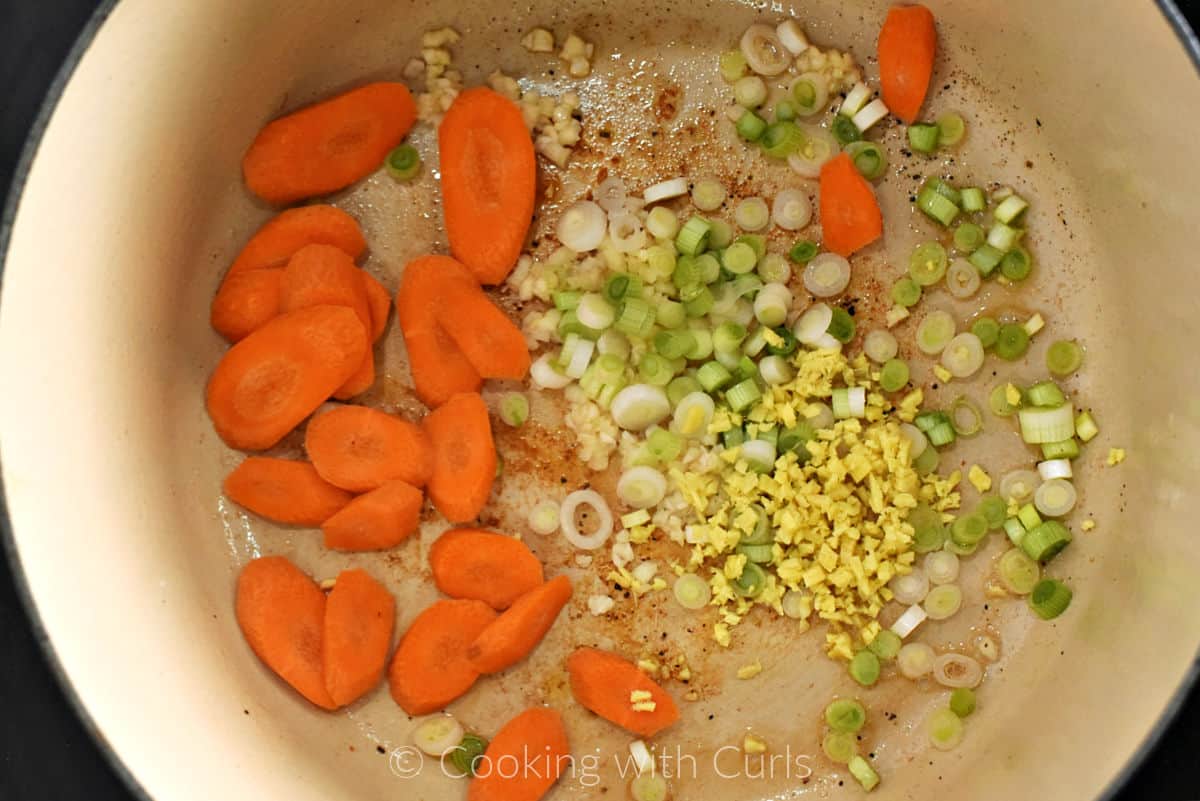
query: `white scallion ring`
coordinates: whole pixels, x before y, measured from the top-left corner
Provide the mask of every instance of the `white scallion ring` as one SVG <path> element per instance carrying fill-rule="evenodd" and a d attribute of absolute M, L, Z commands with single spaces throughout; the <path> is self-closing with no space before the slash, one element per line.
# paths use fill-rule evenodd
<path fill-rule="evenodd" d="M 747 29 L 740 40 L 740 48 L 750 68 L 759 75 L 774 76 L 783 73 L 792 63 L 792 55 L 783 45 L 773 28 L 764 24 L 753 24 Z"/>
<path fill-rule="evenodd" d="M 596 249 L 601 244 L 608 226 L 607 216 L 603 208 L 593 201 L 579 201 L 564 211 L 558 221 L 557 234 L 559 241 L 566 247 L 578 253 L 585 253 Z"/>
<path fill-rule="evenodd" d="M 560 508 L 560 526 L 566 539 L 575 547 L 585 550 L 594 550 L 600 547 L 607 541 L 613 530 L 613 515 L 603 497 L 593 490 L 579 490 L 568 494 Z M 597 529 L 591 534 L 583 534 L 576 525 L 575 516 L 581 506 L 589 506 L 594 510 L 597 520 Z"/>
<path fill-rule="evenodd" d="M 983 678 L 983 669 L 979 662 L 971 657 L 954 653 L 946 653 L 936 658 L 933 665 L 933 676 L 938 683 L 951 688 L 975 688 Z"/>

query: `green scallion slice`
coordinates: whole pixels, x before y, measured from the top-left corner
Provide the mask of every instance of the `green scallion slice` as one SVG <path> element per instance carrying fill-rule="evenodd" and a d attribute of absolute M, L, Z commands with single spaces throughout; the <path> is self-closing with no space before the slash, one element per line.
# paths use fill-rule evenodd
<path fill-rule="evenodd" d="M 905 387 L 908 383 L 910 376 L 909 368 L 906 362 L 897 358 L 893 358 L 884 364 L 881 369 L 879 381 L 881 388 L 888 392 L 895 392 Z"/>
<path fill-rule="evenodd" d="M 1041 563 L 1049 562 L 1071 542 L 1071 535 L 1066 526 L 1056 520 L 1046 520 L 1028 530 L 1022 539 L 1020 548 L 1031 558 Z"/>
<path fill-rule="evenodd" d="M 868 646 L 868 649 L 883 661 L 890 661 L 896 657 L 903 643 L 900 637 L 889 629 L 884 629 L 878 633 Z"/>
<path fill-rule="evenodd" d="M 1001 262 L 1005 254 L 990 243 L 985 243 L 968 256 L 968 261 L 977 268 L 984 277 L 989 276 Z"/>
<path fill-rule="evenodd" d="M 817 255 L 819 248 L 816 243 L 808 240 L 802 240 L 795 243 L 789 251 L 789 257 L 794 262 L 798 264 L 805 264 L 810 261 Z"/>
<path fill-rule="evenodd" d="M 849 664 L 849 672 L 851 677 L 862 686 L 873 686 L 878 680 L 881 669 L 879 658 L 869 650 L 861 650 L 855 654 Z"/>
<path fill-rule="evenodd" d="M 839 699 L 832 702 L 826 707 L 824 715 L 827 723 L 832 730 L 841 732 L 856 733 L 865 725 L 867 717 L 866 711 L 862 704 L 856 700 L 850 699 Z"/>
<path fill-rule="evenodd" d="M 720 390 L 729 385 L 733 377 L 730 371 L 723 365 L 715 361 L 710 361 L 701 366 L 697 371 L 696 377 L 706 392 L 712 393 Z"/>
<path fill-rule="evenodd" d="M 1044 460 L 1063 459 L 1073 459 L 1078 458 L 1080 451 L 1079 444 L 1074 438 L 1055 442 L 1041 443 L 1041 446 Z"/>
<path fill-rule="evenodd" d="M 983 212 L 986 207 L 986 198 L 983 190 L 977 187 L 969 187 L 961 190 L 962 206 L 963 210 L 970 213 Z"/>
<path fill-rule="evenodd" d="M 875 180 L 883 176 L 888 166 L 888 161 L 882 149 L 876 144 L 869 141 L 862 140 L 853 142 L 846 146 L 845 151 L 860 174 L 868 180 Z"/>
<path fill-rule="evenodd" d="M 916 283 L 924 287 L 934 285 L 944 277 L 948 264 L 948 258 L 945 248 L 935 240 L 918 245 L 910 255 L 909 266 L 909 274 Z"/>
<path fill-rule="evenodd" d="M 954 690 L 951 694 L 949 705 L 952 712 L 960 718 L 965 718 L 971 715 L 977 709 L 977 702 L 975 693 L 971 688 L 959 687 Z"/>
<path fill-rule="evenodd" d="M 922 286 L 909 277 L 905 277 L 898 280 L 893 286 L 891 292 L 891 297 L 894 303 L 900 306 L 907 308 L 914 306 L 920 299 L 922 295 Z"/>
<path fill-rule="evenodd" d="M 707 315 L 712 309 L 715 303 L 715 299 L 710 289 L 706 286 L 696 287 L 695 292 L 688 295 L 684 300 L 684 307 L 687 316 L 691 318 L 698 318 Z"/>
<path fill-rule="evenodd" d="M 774 116 L 777 121 L 790 121 L 796 119 L 797 113 L 795 104 L 789 100 L 784 100 L 777 103 L 774 109 Z"/>
<path fill-rule="evenodd" d="M 948 535 L 940 513 L 925 505 L 920 505 L 908 512 L 907 521 L 915 529 L 913 547 L 917 553 L 927 553 L 941 549 L 945 543 Z M 932 451 L 936 453 L 933 449 L 927 447 L 926 452 Z"/>
<path fill-rule="evenodd" d="M 1005 521 L 1007 513 L 1007 505 L 1003 498 L 993 494 L 982 498 L 976 511 L 985 518 L 990 530 L 996 530 L 1002 527 Z"/>
<path fill-rule="evenodd" d="M 511 427 L 521 427 L 528 418 L 530 408 L 528 399 L 524 394 L 517 392 L 510 392 L 502 396 L 500 404 L 500 416 L 502 421 Z"/>
<path fill-rule="evenodd" d="M 1028 333 L 1022 325 L 1009 323 L 1000 326 L 994 349 L 997 356 L 1008 361 L 1014 361 L 1023 357 L 1028 350 L 1030 338 Z"/>
<path fill-rule="evenodd" d="M 971 326 L 971 332 L 977 336 L 985 349 L 990 349 L 995 345 L 999 337 L 1000 325 L 994 318 L 985 316 L 977 319 Z"/>
<path fill-rule="evenodd" d="M 979 433 L 983 427 L 983 418 L 981 410 L 972 400 L 964 396 L 958 396 L 951 404 L 949 411 L 950 422 L 957 436 L 970 437 Z"/>
<path fill-rule="evenodd" d="M 713 348 L 718 351 L 732 351 L 737 349 L 747 336 L 746 327 L 734 321 L 728 321 L 718 326 L 713 332 Z"/>
<path fill-rule="evenodd" d="M 744 597 L 755 597 L 761 593 L 766 584 L 766 574 L 762 567 L 753 562 L 747 561 L 740 575 L 733 583 L 735 590 Z"/>
<path fill-rule="evenodd" d="M 1006 224 L 1010 224 L 1014 222 L 1025 212 L 1029 205 L 1027 201 L 1015 194 L 1010 194 L 997 206 L 993 213 L 994 217 L 1001 223 Z"/>
<path fill-rule="evenodd" d="M 1002 384 L 994 387 L 989 396 L 989 408 L 996 416 L 1003 417 L 1010 417 L 1015 414 L 1021 408 L 1020 404 L 1014 405 L 1010 403 L 1006 384 Z"/>
<path fill-rule="evenodd" d="M 940 455 L 936 448 L 928 447 L 913 461 L 913 468 L 922 476 L 926 476 L 936 471 L 940 462 Z"/>
<path fill-rule="evenodd" d="M 751 407 L 761 399 L 762 395 L 755 380 L 747 378 L 727 389 L 725 397 L 730 407 L 734 412 L 741 412 Z M 704 378 L 700 379 L 704 384 Z"/>
<path fill-rule="evenodd" d="M 922 123 L 918 123 L 909 126 L 907 130 L 907 136 L 910 147 L 916 152 L 931 154 L 936 150 L 939 142 L 940 131 L 937 125 Z"/>
<path fill-rule="evenodd" d="M 449 758 L 456 771 L 465 776 L 473 776 L 479 760 L 486 750 L 488 744 L 487 740 L 473 733 L 466 733 L 459 744 L 450 752 Z"/>
<path fill-rule="evenodd" d="M 722 53 L 719 58 L 719 70 L 724 80 L 729 83 L 733 83 L 745 76 L 748 68 L 747 60 L 740 49 L 733 49 Z"/>
<path fill-rule="evenodd" d="M 919 192 L 917 198 L 918 208 L 929 217 L 947 227 L 952 224 L 960 212 L 959 207 L 951 200 L 927 184 Z"/>
<path fill-rule="evenodd" d="M 966 126 L 963 117 L 958 113 L 952 111 L 944 113 L 937 118 L 936 123 L 938 133 L 937 144 L 952 147 L 960 143 L 966 134 Z"/>
<path fill-rule="evenodd" d="M 857 756 L 857 740 L 854 733 L 834 730 L 828 733 L 823 740 L 822 749 L 826 756 L 834 763 L 847 764 Z"/>
<path fill-rule="evenodd" d="M 767 121 L 752 111 L 747 110 L 738 119 L 736 125 L 736 130 L 740 137 L 749 142 L 757 142 L 761 139 L 767 128 Z"/>
<path fill-rule="evenodd" d="M 848 343 L 854 337 L 856 326 L 853 318 L 844 308 L 835 306 L 832 310 L 832 319 L 826 331 L 842 344 Z"/>
<path fill-rule="evenodd" d="M 936 710 L 929 718 L 927 724 L 927 731 L 931 744 L 939 750 L 950 751 L 957 747 L 962 742 L 964 731 L 964 726 L 961 718 L 948 708 Z"/>
<path fill-rule="evenodd" d="M 782 344 L 777 345 L 768 343 L 766 349 L 770 355 L 785 357 L 792 355 L 798 349 L 798 342 L 792 330 L 786 326 L 780 326 L 773 329 L 773 332 L 783 340 Z"/>
<path fill-rule="evenodd" d="M 1045 408 L 1059 408 L 1066 400 L 1065 395 L 1057 384 L 1051 381 L 1044 381 L 1033 385 L 1026 392 L 1029 401 L 1033 406 Z"/>
<path fill-rule="evenodd" d="M 880 777 L 878 773 L 865 758 L 856 754 L 848 761 L 848 768 L 851 774 L 859 783 L 866 792 L 873 790 L 880 782 Z"/>
<path fill-rule="evenodd" d="M 576 311 L 571 310 L 563 313 L 557 327 L 557 331 L 561 339 L 565 340 L 572 334 L 591 341 L 596 341 L 602 333 L 585 325 L 578 318 Z"/>
<path fill-rule="evenodd" d="M 1017 246 L 1005 254 L 1000 264 L 1001 274 L 1010 281 L 1017 282 L 1023 281 L 1031 274 L 1033 263 L 1031 255 L 1025 248 Z"/>
<path fill-rule="evenodd" d="M 750 273 L 757 267 L 758 256 L 751 244 L 740 241 L 736 241 L 726 248 L 721 258 L 722 266 L 732 274 L 739 275 Z"/>
<path fill-rule="evenodd" d="M 696 342 L 693 332 L 687 331 L 664 330 L 658 332 L 654 337 L 654 346 L 657 353 L 670 361 L 684 357 L 695 346 Z"/>
<path fill-rule="evenodd" d="M 617 330 L 627 335 L 642 338 L 648 336 L 654 326 L 655 318 L 655 310 L 650 304 L 639 298 L 626 298 L 622 305 L 620 313 L 614 326 Z"/>
<path fill-rule="evenodd" d="M 672 407 L 677 406 L 682 399 L 693 392 L 698 392 L 703 391 L 703 387 L 699 381 L 692 375 L 684 375 L 672 379 L 667 386 L 667 395 Z"/>
<path fill-rule="evenodd" d="M 647 352 L 641 358 L 638 363 L 638 374 L 642 381 L 651 385 L 663 387 L 667 386 L 674 376 L 674 372 L 669 359 L 657 353 Z"/>
<path fill-rule="evenodd" d="M 410 181 L 420 173 L 422 162 L 419 154 L 414 146 L 407 144 L 401 144 L 392 150 L 386 158 L 385 165 L 388 172 L 395 179 L 401 181 Z"/>
<path fill-rule="evenodd" d="M 618 273 L 611 276 L 606 282 L 603 292 L 604 296 L 612 303 L 618 304 L 626 298 L 640 298 L 642 290 L 641 281 L 638 277 L 623 273 Z"/>
<path fill-rule="evenodd" d="M 977 544 L 987 535 L 989 527 L 987 519 L 980 513 L 976 512 L 964 516 L 958 517 L 951 526 L 951 537 L 954 542 L 964 547 L 969 547 Z"/>
<path fill-rule="evenodd" d="M 755 544 L 741 543 L 736 548 L 736 552 L 745 555 L 750 563 L 759 564 L 768 564 L 774 559 L 773 546 L 766 544 Z"/>
<path fill-rule="evenodd" d="M 1076 342 L 1068 340 L 1060 340 L 1052 344 L 1046 353 L 1046 364 L 1050 372 L 1059 376 L 1068 376 L 1074 373 L 1081 367 L 1083 359 L 1083 352 L 1081 348 Z"/>
<path fill-rule="evenodd" d="M 862 139 L 862 133 L 850 118 L 839 113 L 835 118 L 831 128 L 831 132 L 836 141 L 841 145 L 844 146 Z"/>
<path fill-rule="evenodd" d="M 954 232 L 954 245 L 958 250 L 968 254 L 972 253 L 984 244 L 985 236 L 983 229 L 975 223 L 967 221 L 958 225 Z"/>
<path fill-rule="evenodd" d="M 561 311 L 572 311 L 577 309 L 583 295 L 581 291 L 560 291 L 553 294 L 553 301 L 556 308 Z"/>
<path fill-rule="evenodd" d="M 740 428 L 732 428 L 722 434 L 722 444 L 727 449 L 738 447 L 746 441 L 746 435 L 744 429 Z"/>
<path fill-rule="evenodd" d="M 707 220 L 698 216 L 693 216 L 682 226 L 676 236 L 675 242 L 677 250 L 683 255 L 695 257 L 706 249 L 714 226 Z"/>
<path fill-rule="evenodd" d="M 1018 519 L 1028 531 L 1042 524 L 1042 519 L 1032 503 L 1027 503 L 1018 510 Z"/>
<path fill-rule="evenodd" d="M 997 562 L 997 568 L 1001 581 L 1005 588 L 1017 595 L 1027 595 L 1032 591 L 1040 579 L 1041 573 L 1040 565 L 1023 552 L 1018 546 L 1005 552 Z"/>
<path fill-rule="evenodd" d="M 1050 620 L 1056 618 L 1066 611 L 1072 601 L 1073 593 L 1064 583 L 1054 579 L 1043 579 L 1034 587 L 1029 597 L 1029 604 L 1037 616 L 1044 620 Z"/>
<path fill-rule="evenodd" d="M 669 463 L 676 459 L 682 451 L 683 445 L 683 439 L 679 435 L 665 429 L 655 428 L 649 434 L 647 438 L 647 446 L 650 453 L 660 462 Z"/>
<path fill-rule="evenodd" d="M 794 122 L 786 121 L 778 121 L 768 125 L 759 139 L 759 144 L 765 155 L 777 159 L 785 159 L 803 147 L 806 141 L 806 137 L 802 130 Z"/>

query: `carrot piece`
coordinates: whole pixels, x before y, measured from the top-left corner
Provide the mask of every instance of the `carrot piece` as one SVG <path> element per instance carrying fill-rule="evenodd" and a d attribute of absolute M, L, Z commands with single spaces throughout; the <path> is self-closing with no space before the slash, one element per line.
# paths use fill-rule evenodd
<path fill-rule="evenodd" d="M 375 382 L 376 374 L 373 350 L 369 346 L 367 353 L 357 370 L 348 378 L 346 382 L 334 392 L 333 397 L 338 400 L 349 400 L 367 391 Z"/>
<path fill-rule="evenodd" d="M 268 202 L 280 205 L 342 189 L 374 172 L 393 148 L 401 142 L 416 120 L 416 105 L 407 87 L 400 83 L 380 82 L 366 85 L 306 107 L 268 123 L 257 136 L 243 158 L 243 176 L 249 190 Z"/>
<path fill-rule="evenodd" d="M 475 529 L 461 528 L 444 532 L 430 547 L 429 559 L 435 583 L 441 592 L 455 598 L 468 598 L 482 601 L 498 610 L 507 609 L 520 597 L 542 585 L 543 581 L 542 564 L 523 542 L 503 534 Z"/>
<path fill-rule="evenodd" d="M 428 495 L 435 506 L 451 523 L 464 523 L 475 519 L 486 504 L 496 476 L 497 458 L 486 405 L 480 395 L 473 393 L 455 395 L 428 415 L 422 423 L 433 447 L 433 469 L 427 485 Z"/>
<path fill-rule="evenodd" d="M 237 581 L 235 606 L 237 621 L 250 647 L 262 662 L 313 704 L 328 710 L 338 708 L 326 688 L 323 671 L 323 635 L 327 598 L 315 582 L 284 557 L 275 556 L 256 559 L 243 566 Z"/>
<path fill-rule="evenodd" d="M 560 612 L 572 595 L 572 584 L 566 576 L 558 576 L 521 596 L 489 626 L 480 635 L 467 651 L 472 666 L 482 674 L 496 673 L 522 660 L 532 651 L 550 629 Z"/>
<path fill-rule="evenodd" d="M 410 715 L 421 715 L 437 711 L 467 692 L 479 676 L 466 658 L 466 650 L 482 630 L 495 619 L 496 613 L 483 602 L 472 600 L 442 600 L 436 602 L 419 614 L 402 637 L 389 668 L 390 691 L 395 702 Z"/>
<path fill-rule="evenodd" d="M 890 8 L 878 38 L 878 56 L 883 100 L 891 112 L 910 125 L 916 121 L 930 83 L 936 51 L 937 37 L 933 13 L 923 5 L 895 5 Z"/>
<path fill-rule="evenodd" d="M 439 150 L 444 216 L 451 252 L 468 267 L 482 284 L 498 284 L 512 271 L 520 254 L 532 220 L 536 186 L 536 159 L 530 133 L 516 104 L 493 91 L 480 87 L 459 93 L 439 126 Z"/>
<path fill-rule="evenodd" d="M 545 707 L 533 707 L 518 715 L 504 725 L 490 742 L 482 758 L 479 775 L 472 779 L 468 788 L 468 801 L 538 801 L 560 777 L 564 769 L 570 766 L 571 753 L 565 727 L 558 711 Z M 520 766 L 519 770 L 512 770 L 512 765 Z"/>
<path fill-rule="evenodd" d="M 214 298 L 211 308 L 210 321 L 213 328 L 231 342 L 237 342 L 272 319 L 280 313 L 282 303 L 283 269 L 274 268 L 244 271 L 226 278 Z"/>
<path fill-rule="evenodd" d="M 341 209 L 328 205 L 316 204 L 282 211 L 263 225 L 249 240 L 230 266 L 227 277 L 244 271 L 285 266 L 292 255 L 307 244 L 324 244 L 338 247 L 354 260 L 358 259 L 366 249 L 366 241 L 357 221 Z"/>
<path fill-rule="evenodd" d="M 319 526 L 347 506 L 352 500 L 351 494 L 325 481 L 309 462 L 265 457 L 248 457 L 226 477 L 223 487 L 225 494 L 237 504 L 265 518 L 282 523 L 305 526 Z"/>
<path fill-rule="evenodd" d="M 207 387 L 206 405 L 217 432 L 230 447 L 246 450 L 261 450 L 273 446 L 320 405 L 356 371 L 368 349 L 366 332 L 352 309 L 336 306 L 314 306 L 278 316 L 231 347 L 215 368 Z"/>
<path fill-rule="evenodd" d="M 425 256 L 410 262 L 404 269 L 396 299 L 397 315 L 404 338 L 416 394 L 429 408 L 436 408 L 455 394 L 476 391 L 482 386 L 482 378 L 466 356 L 437 322 L 436 311 L 448 286 L 461 286 L 475 291 L 477 285 L 469 271 L 454 259 L 442 256 Z"/>
<path fill-rule="evenodd" d="M 519 380 L 528 373 L 531 361 L 529 350 L 522 332 L 482 291 L 461 291 L 452 295 L 448 302 L 436 305 L 438 322 L 482 377 Z"/>
<path fill-rule="evenodd" d="M 325 548 L 353 551 L 385 550 L 396 546 L 417 531 L 423 499 L 421 491 L 401 480 L 394 480 L 356 498 L 322 524 Z"/>
<path fill-rule="evenodd" d="M 387 660 L 395 619 L 395 601 L 390 592 L 361 568 L 341 571 L 327 599 L 323 627 L 323 663 L 325 682 L 329 695 L 338 706 L 348 705 L 376 686 L 381 680 Z"/>
<path fill-rule="evenodd" d="M 336 486 L 355 492 L 362 492 L 374 489 L 393 479 L 400 479 L 414 486 L 424 486 L 430 477 L 433 465 L 432 444 L 421 426 L 379 410 L 362 406 L 345 405 L 315 416 L 308 424 L 305 440 L 306 452 L 319 473 L 328 481 Z"/>
<path fill-rule="evenodd" d="M 377 342 L 382 336 L 386 328 L 391 306 L 391 299 L 389 293 L 377 279 L 363 269 L 361 275 L 364 286 L 371 319 L 371 334 L 372 342 Z"/>
<path fill-rule="evenodd" d="M 572 693 L 581 705 L 605 719 L 631 732 L 648 738 L 675 723 L 680 717 L 675 703 L 669 694 L 634 664 L 613 653 L 589 647 L 582 647 L 573 652 L 568 659 L 567 665 Z M 634 708 L 634 693 L 649 693 L 645 709 L 639 711 Z"/>
<path fill-rule="evenodd" d="M 849 156 L 843 153 L 826 163 L 821 169 L 819 185 L 820 219 L 824 246 L 845 258 L 881 237 L 883 229 L 882 215 L 871 186 L 856 169 Z"/>

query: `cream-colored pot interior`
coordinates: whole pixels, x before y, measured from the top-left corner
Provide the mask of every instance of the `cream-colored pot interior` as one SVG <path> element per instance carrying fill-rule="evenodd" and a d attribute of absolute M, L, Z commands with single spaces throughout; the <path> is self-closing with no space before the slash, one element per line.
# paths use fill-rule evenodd
<path fill-rule="evenodd" d="M 451 23 L 464 34 L 460 60 L 470 83 L 497 66 L 522 71 L 530 62 L 516 42 L 531 24 L 577 29 L 598 45 L 598 70 L 584 96 L 598 99 L 607 76 L 622 76 L 630 105 L 646 104 L 643 82 L 684 79 L 701 64 L 711 82 L 711 58 L 759 14 L 750 4 L 698 3 L 399 3 L 374 0 L 215 0 L 187 3 L 121 0 L 84 54 L 49 123 L 23 191 L 5 264 L 0 312 L 0 454 L 17 559 L 59 665 L 102 739 L 150 797 L 167 801 L 257 797 L 307 799 L 455 798 L 464 786 L 430 773 L 405 780 L 388 752 L 407 743 L 411 724 L 381 689 L 348 713 L 330 716 L 305 705 L 253 659 L 232 618 L 235 567 L 255 551 L 294 552 L 308 570 L 372 564 L 395 586 L 422 584 L 416 549 L 389 562 L 312 556 L 312 533 L 243 527 L 248 519 L 220 504 L 219 481 L 236 459 L 212 433 L 202 402 L 204 382 L 224 347 L 206 322 L 209 299 L 233 253 L 270 211 L 250 201 L 239 182 L 240 155 L 260 125 L 282 110 L 367 78 L 397 77 L 427 27 Z M 1102 795 L 1151 733 L 1190 671 L 1200 638 L 1200 550 L 1192 492 L 1200 466 L 1196 237 L 1200 162 L 1189 157 L 1200 122 L 1200 82 L 1168 24 L 1149 1 L 1104 7 L 1078 0 L 955 3 L 933 0 L 945 53 L 935 80 L 990 123 L 969 153 L 977 169 L 1028 188 L 1038 205 L 1044 269 L 1036 305 L 1069 321 L 1089 345 L 1087 384 L 1105 431 L 1081 488 L 1100 525 L 1065 554 L 1057 570 L 1078 588 L 1074 607 L 1056 623 L 1024 627 L 998 616 L 989 623 L 1006 634 L 1006 657 L 992 671 L 963 747 L 950 754 L 926 754 L 914 744 L 932 692 L 901 699 L 878 690 L 871 704 L 903 714 L 874 724 L 885 798 L 922 798 L 941 791 L 979 801 L 1019 798 L 1092 799 Z M 688 713 L 672 744 L 709 750 L 751 720 L 795 753 L 818 754 L 818 710 L 846 678 L 809 640 L 797 648 L 794 672 L 761 690 L 735 688 Z M 344 199 L 365 221 L 373 269 L 393 289 L 402 260 L 437 241 L 436 211 L 398 207 L 380 194 L 378 177 Z M 850 46 L 869 69 L 882 3 L 816 0 L 760 13 L 801 15 L 817 42 Z M 490 679 L 464 711 L 494 731 L 507 712 L 543 700 L 570 707 L 561 690 L 524 680 L 549 666 L 542 662 L 511 678 Z M 771 796 L 802 782 L 717 782 L 680 786 L 680 798 Z M 854 798 L 860 791 L 817 757 L 808 789 Z M 577 755 L 622 744 L 593 720 L 572 731 Z M 433 593 L 423 585 L 400 595 L 400 628 Z M 1100 469 L 1108 445 L 1126 447 L 1130 459 L 1118 469 Z M 601 797 L 598 787 L 567 780 L 560 797 Z M 609 799 L 626 792 L 607 778 Z"/>

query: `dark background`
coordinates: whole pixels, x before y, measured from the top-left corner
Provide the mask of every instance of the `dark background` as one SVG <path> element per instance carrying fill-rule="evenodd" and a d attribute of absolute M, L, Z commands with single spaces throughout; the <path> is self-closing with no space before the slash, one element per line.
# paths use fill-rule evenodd
<path fill-rule="evenodd" d="M 131 801 L 131 796 L 87 735 L 56 684 L 33 637 L 6 561 L 0 559 L 0 710 L 0 801 L 50 800 L 57 801 Z M 95 0 L 0 0 L 0 190 L 7 190 L 27 134 L 49 86 L 79 32 L 99 2 Z M 1200 695 L 1193 695 L 1159 746 L 1117 800 L 1193 801 L 1200 798 L 1200 776 L 1194 768 L 1200 742 Z M 1137 677 L 1130 676 L 1130 692 L 1137 692 Z M 1155 13 L 1147 3 L 1142 13 Z"/>

